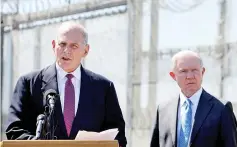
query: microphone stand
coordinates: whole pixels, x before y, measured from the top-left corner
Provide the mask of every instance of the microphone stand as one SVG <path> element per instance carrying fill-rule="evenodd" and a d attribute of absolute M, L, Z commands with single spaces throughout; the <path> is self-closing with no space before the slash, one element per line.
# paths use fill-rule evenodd
<path fill-rule="evenodd" d="M 36 140 L 43 139 L 44 139 L 44 131 L 46 130 L 44 130 L 46 118 L 44 114 L 40 114 L 39 116 L 38 114 L 37 121 L 36 127 L 37 125 L 36 131 L 36 135 L 34 139 Z"/>
<path fill-rule="evenodd" d="M 49 125 L 50 127 L 49 114 L 49 107 L 47 106 L 45 106 L 45 112 L 44 113 L 46 117 L 45 121 L 46 119 L 45 126 L 46 124 L 45 129 L 45 133 L 46 131 L 45 135 L 45 139 L 48 140 L 49 140 L 49 134 L 50 132 L 49 133 L 50 129 Z"/>
<path fill-rule="evenodd" d="M 45 112 L 46 120 L 46 139 L 49 140 L 54 140 L 55 138 L 54 134 L 55 130 L 54 119 L 54 107 L 46 106 Z"/>
<path fill-rule="evenodd" d="M 50 139 L 53 140 L 54 140 L 55 137 L 54 136 L 55 127 L 54 124 L 54 109 L 52 108 L 51 107 L 50 112 L 49 118 L 51 123 L 50 124 Z"/>

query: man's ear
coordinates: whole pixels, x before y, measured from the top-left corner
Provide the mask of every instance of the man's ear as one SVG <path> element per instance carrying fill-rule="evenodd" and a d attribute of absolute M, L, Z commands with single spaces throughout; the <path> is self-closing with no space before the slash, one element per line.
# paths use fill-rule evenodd
<path fill-rule="evenodd" d="M 205 71 L 206 71 L 204 67 L 203 67 L 202 71 L 202 75 L 204 75 Z"/>
<path fill-rule="evenodd" d="M 176 80 L 176 78 L 175 73 L 171 71 L 170 73 L 169 73 L 171 77 L 175 80 Z"/>
<path fill-rule="evenodd" d="M 56 45 L 56 44 L 55 40 L 52 40 L 52 48 L 54 49 Z"/>
<path fill-rule="evenodd" d="M 85 47 L 84 54 L 83 58 L 84 57 L 86 57 L 89 51 L 90 46 L 89 45 L 88 43 Z"/>

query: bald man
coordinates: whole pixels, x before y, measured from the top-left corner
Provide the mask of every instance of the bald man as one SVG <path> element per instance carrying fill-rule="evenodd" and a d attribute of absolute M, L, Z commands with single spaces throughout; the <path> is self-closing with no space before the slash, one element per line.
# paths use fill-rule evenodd
<path fill-rule="evenodd" d="M 53 117 L 55 128 L 54 134 L 57 139 L 75 139 L 78 131 L 82 130 L 95 132 L 99 132 L 107 129 L 118 128 L 119 132 L 116 137 L 121 147 L 125 147 L 127 143 L 125 135 L 125 124 L 118 100 L 115 88 L 113 82 L 98 74 L 92 72 L 86 69 L 82 66 L 81 61 L 89 53 L 88 35 L 84 27 L 79 24 L 72 22 L 66 22 L 59 27 L 56 40 L 52 40 L 52 46 L 56 59 L 55 63 L 41 70 L 24 75 L 20 77 L 17 83 L 13 94 L 8 117 L 9 117 L 6 132 L 7 139 L 35 139 L 37 118 L 40 114 L 44 114 L 45 109 L 45 105 L 43 96 L 45 92 L 51 89 L 56 91 L 60 96 L 56 100 Z"/>
<path fill-rule="evenodd" d="M 173 64 L 170 75 L 176 82 L 180 88 L 180 93 L 177 99 L 173 99 L 169 102 L 165 104 L 161 104 L 158 108 L 157 113 L 157 117 L 150 145 L 152 147 L 237 147 L 237 128 L 236 119 L 234 115 L 231 102 L 218 99 L 204 90 L 201 85 L 205 71 L 202 60 L 198 54 L 192 51 L 181 51 L 174 55 L 172 59 Z"/>

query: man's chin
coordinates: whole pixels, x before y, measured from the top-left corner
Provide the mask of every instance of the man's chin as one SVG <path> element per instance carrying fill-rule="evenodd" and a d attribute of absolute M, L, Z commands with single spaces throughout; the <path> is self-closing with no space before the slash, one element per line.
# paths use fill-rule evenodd
<path fill-rule="evenodd" d="M 69 66 L 70 65 L 65 64 L 61 64 L 60 66 L 64 71 L 68 72 L 68 73 L 73 71 L 74 69 Z"/>
<path fill-rule="evenodd" d="M 195 94 L 198 90 L 199 89 L 194 88 L 196 89 L 188 89 L 187 92 L 188 97 L 190 97 Z"/>

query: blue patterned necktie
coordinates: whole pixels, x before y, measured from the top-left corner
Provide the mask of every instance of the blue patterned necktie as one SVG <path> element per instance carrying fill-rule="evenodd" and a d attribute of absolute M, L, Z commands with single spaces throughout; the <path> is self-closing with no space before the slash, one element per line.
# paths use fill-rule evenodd
<path fill-rule="evenodd" d="M 181 108 L 181 127 L 180 131 L 179 142 L 178 147 L 188 147 L 189 139 L 192 126 L 192 108 L 191 108 L 192 103 L 188 98 L 184 103 L 182 107 Z"/>

